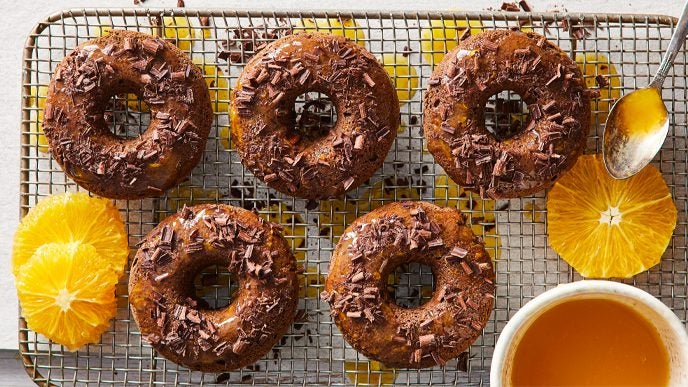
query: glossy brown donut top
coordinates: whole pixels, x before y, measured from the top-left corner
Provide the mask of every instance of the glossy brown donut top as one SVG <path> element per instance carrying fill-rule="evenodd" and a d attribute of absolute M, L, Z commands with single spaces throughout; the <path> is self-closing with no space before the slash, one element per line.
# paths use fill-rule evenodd
<path fill-rule="evenodd" d="M 341 36 L 317 33 L 304 33 L 284 37 L 269 44 L 248 62 L 233 91 L 232 108 L 232 138 L 246 167 L 271 187 L 281 192 L 298 197 L 313 199 L 336 197 L 366 181 L 382 164 L 394 140 L 399 123 L 399 102 L 392 82 L 382 66 L 369 52 Z M 337 123 L 325 135 L 315 138 L 302 137 L 294 128 L 293 108 L 296 97 L 307 92 L 318 92 L 328 95 L 337 113 Z"/>
<path fill-rule="evenodd" d="M 296 272 L 296 261 L 280 232 L 281 228 L 260 218 L 253 212 L 226 205 L 201 205 L 185 208 L 180 212 L 165 219 L 144 238 L 133 262 L 129 282 L 129 298 L 133 315 L 140 328 L 142 337 L 166 358 L 192 369 L 213 372 L 237 369 L 253 363 L 265 355 L 287 330 L 295 315 L 299 287 Z M 217 309 L 206 308 L 195 298 L 194 277 L 204 269 L 213 265 L 228 267 L 238 280 L 239 286 L 228 307 Z"/>
<path fill-rule="evenodd" d="M 525 196 L 547 188 L 564 172 L 570 168 L 584 149 L 589 128 L 590 114 L 589 96 L 579 68 L 562 50 L 538 34 L 506 30 L 484 32 L 468 38 L 446 56 L 433 72 L 424 101 L 424 134 L 428 142 L 428 149 L 453 180 L 465 187 L 479 193 L 482 197 L 505 198 Z M 528 106 L 530 121 L 521 132 L 511 138 L 500 141 L 486 129 L 484 115 L 485 105 L 490 96 L 508 89 L 519 94 Z"/>
<path fill-rule="evenodd" d="M 104 197 L 129 199 L 157 196 L 187 177 L 202 155 L 212 120 L 212 113 L 208 90 L 201 71 L 186 54 L 175 46 L 156 37 L 133 31 L 113 30 L 106 36 L 81 44 L 65 57 L 55 71 L 48 91 L 43 126 L 53 156 L 67 174 L 82 187 Z M 135 93 L 150 107 L 151 121 L 145 132 L 135 139 L 124 139 L 111 132 L 104 118 L 104 113 L 112 96 L 124 93 Z"/>
<path fill-rule="evenodd" d="M 460 354 L 480 335 L 488 320 L 494 304 L 494 273 L 491 260 L 480 239 L 475 236 L 458 210 L 451 208 L 442 208 L 426 202 L 398 202 L 383 206 L 357 219 L 348 227 L 334 251 L 325 289 L 321 297 L 330 303 L 332 316 L 349 344 L 368 357 L 391 367 L 422 368 L 444 363 Z M 415 262 L 431 266 L 435 280 L 435 291 L 429 301 L 419 307 L 405 308 L 398 306 L 386 290 L 388 277 L 398 265 Z"/>

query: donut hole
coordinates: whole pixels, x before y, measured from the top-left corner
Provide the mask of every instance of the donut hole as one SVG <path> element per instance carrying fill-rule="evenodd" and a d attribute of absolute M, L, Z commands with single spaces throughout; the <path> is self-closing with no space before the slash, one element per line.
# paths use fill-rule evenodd
<path fill-rule="evenodd" d="M 232 301 L 238 288 L 238 282 L 236 277 L 225 266 L 212 265 L 203 269 L 194 276 L 194 284 L 195 298 L 203 308 L 212 310 L 221 309 L 227 307 Z"/>
<path fill-rule="evenodd" d="M 290 116 L 293 121 L 289 123 L 293 130 L 293 134 L 300 140 L 304 140 L 310 142 L 317 140 L 327 135 L 332 128 L 336 125 L 337 119 L 337 114 L 336 109 L 330 98 L 326 94 L 317 92 L 308 92 L 300 95 L 295 99 L 293 109 Z"/>
<path fill-rule="evenodd" d="M 505 90 L 491 96 L 486 103 L 484 111 L 484 123 L 487 130 L 496 138 L 501 141 L 509 139 L 521 133 L 527 126 L 529 122 L 529 114 L 527 105 L 519 94 L 511 90 Z"/>
<path fill-rule="evenodd" d="M 421 306 L 431 299 L 435 289 L 434 275 L 430 266 L 415 262 L 409 263 L 396 266 L 388 275 L 387 287 L 389 298 L 393 300 L 399 306 L 405 308 L 413 308 Z"/>
<path fill-rule="evenodd" d="M 111 97 L 103 114 L 103 118 L 111 133 L 117 137 L 123 139 L 133 139 L 139 137 L 147 128 L 150 122 L 150 111 L 147 105 L 133 92 L 126 92 L 124 93 L 119 93 Z"/>

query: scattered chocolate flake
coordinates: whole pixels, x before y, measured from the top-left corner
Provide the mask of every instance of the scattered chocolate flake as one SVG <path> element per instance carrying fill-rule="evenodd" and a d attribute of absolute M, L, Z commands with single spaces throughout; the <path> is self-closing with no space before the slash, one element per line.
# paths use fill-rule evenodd
<path fill-rule="evenodd" d="M 528 4 L 526 0 L 520 0 L 518 3 L 522 10 L 526 12 L 532 12 L 532 7 Z"/>
<path fill-rule="evenodd" d="M 355 180 L 356 179 L 352 176 L 351 176 L 345 180 L 343 184 L 344 185 L 344 189 L 347 190 L 354 184 Z"/>
<path fill-rule="evenodd" d="M 457 369 L 464 372 L 468 372 L 469 359 L 469 355 L 468 352 L 462 352 L 457 358 Z"/>
<path fill-rule="evenodd" d="M 219 374 L 216 378 L 216 379 L 215 383 L 220 384 L 228 382 L 230 378 L 230 374 L 226 372 Z"/>
<path fill-rule="evenodd" d="M 459 40 L 462 41 L 468 38 L 471 34 L 471 28 L 465 28 L 459 37 Z"/>
<path fill-rule="evenodd" d="M 365 141 L 365 137 L 362 135 L 358 135 L 355 140 L 354 147 L 354 149 L 358 150 L 362 150 L 364 147 Z"/>
<path fill-rule="evenodd" d="M 468 252 L 469 251 L 459 246 L 454 246 L 450 252 L 450 256 L 451 255 L 458 258 L 464 258 L 467 256 Z"/>
<path fill-rule="evenodd" d="M 561 78 L 562 74 L 561 71 L 562 67 L 560 62 L 559 64 L 558 62 L 556 71 L 553 77 L 548 80 L 545 85 L 548 86 L 556 80 Z"/>
<path fill-rule="evenodd" d="M 432 248 L 436 247 L 440 247 L 444 245 L 442 238 L 437 238 L 429 242 L 428 243 L 428 247 Z"/>
<path fill-rule="evenodd" d="M 310 211 L 317 209 L 319 206 L 319 202 L 315 200 L 308 200 L 306 203 L 305 208 Z"/>
<path fill-rule="evenodd" d="M 408 57 L 413 51 L 411 50 L 409 46 L 404 46 L 401 51 L 402 56 L 404 57 Z"/>
<path fill-rule="evenodd" d="M 134 49 L 135 47 L 135 40 L 132 38 L 125 38 L 124 40 L 123 47 L 125 51 L 130 51 Z"/>
<path fill-rule="evenodd" d="M 147 38 L 142 41 L 142 46 L 144 51 L 152 55 L 156 55 L 162 47 L 162 46 L 159 41 L 153 38 Z M 126 49 L 126 44 L 125 47 Z"/>
<path fill-rule="evenodd" d="M 365 278 L 365 274 L 363 272 L 359 272 L 357 273 L 351 277 L 350 281 L 353 283 L 356 283 L 361 281 Z"/>
<path fill-rule="evenodd" d="M 556 113 L 549 115 L 545 118 L 549 121 L 554 121 L 561 118 L 562 116 L 560 112 L 556 112 Z"/>
<path fill-rule="evenodd" d="M 609 84 L 608 78 L 600 74 L 598 74 L 595 79 L 599 87 L 607 87 Z"/>
<path fill-rule="evenodd" d="M 435 335 L 433 334 L 429 334 L 427 335 L 423 335 L 419 337 L 419 344 L 422 348 L 427 347 L 435 343 Z"/>
<path fill-rule="evenodd" d="M 569 125 L 578 123 L 577 122 L 577 121 L 574 117 L 568 116 L 566 118 L 562 120 L 562 124 L 565 125 Z"/>
<path fill-rule="evenodd" d="M 363 76 L 364 81 L 371 87 L 374 87 L 376 83 L 374 81 L 370 76 L 368 73 L 364 73 Z"/>
<path fill-rule="evenodd" d="M 513 12 L 520 12 L 521 10 L 518 4 L 514 2 L 503 2 L 500 8 L 502 11 Z"/>
<path fill-rule="evenodd" d="M 291 24 L 287 19 L 281 18 L 276 21 L 276 26 L 262 25 L 230 29 L 228 39 L 222 42 L 218 56 L 219 59 L 225 60 L 232 64 L 245 63 L 256 53 L 266 46 L 270 42 L 292 33 Z"/>
<path fill-rule="evenodd" d="M 249 343 L 243 340 L 239 339 L 240 340 L 236 341 L 232 347 L 232 352 L 238 355 L 242 354 L 247 348 L 249 345 Z"/>
<path fill-rule="evenodd" d="M 546 112 L 548 112 L 551 108 L 555 106 L 556 102 L 554 99 L 550 101 L 543 105 L 542 105 L 541 109 Z"/>
<path fill-rule="evenodd" d="M 159 275 L 154 278 L 155 283 L 156 282 L 159 282 L 168 277 L 169 277 L 169 273 L 167 272 L 164 273 Z"/>
<path fill-rule="evenodd" d="M 473 270 L 470 266 L 466 261 L 461 261 L 460 264 L 465 273 L 469 275 L 472 274 L 473 274 Z"/>
<path fill-rule="evenodd" d="M 441 129 L 446 133 L 453 135 L 456 133 L 456 128 L 455 128 L 451 126 L 445 121 L 441 123 Z"/>

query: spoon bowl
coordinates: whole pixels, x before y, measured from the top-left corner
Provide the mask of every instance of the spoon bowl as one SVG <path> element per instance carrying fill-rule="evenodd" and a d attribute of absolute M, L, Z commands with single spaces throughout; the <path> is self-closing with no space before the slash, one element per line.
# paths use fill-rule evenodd
<path fill-rule="evenodd" d="M 604 163 L 609 174 L 616 179 L 627 179 L 642 170 L 654 157 L 661 148 L 668 133 L 669 123 L 669 116 L 662 100 L 660 91 L 652 87 L 637 90 L 620 98 L 613 106 L 609 114 L 604 132 L 603 151 Z"/>

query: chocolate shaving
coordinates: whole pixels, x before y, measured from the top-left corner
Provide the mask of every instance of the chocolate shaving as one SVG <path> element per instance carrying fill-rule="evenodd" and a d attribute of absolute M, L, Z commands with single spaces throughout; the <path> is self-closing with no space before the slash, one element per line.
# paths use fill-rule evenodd
<path fill-rule="evenodd" d="M 444 245 L 442 238 L 437 238 L 427 243 L 428 247 L 432 248 L 436 247 L 440 247 Z"/>
<path fill-rule="evenodd" d="M 465 273 L 469 275 L 473 274 L 473 270 L 470 266 L 466 261 L 461 261 L 460 264 Z"/>
<path fill-rule="evenodd" d="M 463 258 L 467 256 L 468 252 L 469 251 L 459 246 L 454 246 L 450 252 L 450 256 L 451 255 L 458 258 Z"/>
<path fill-rule="evenodd" d="M 537 104 L 532 104 L 528 106 L 529 112 L 532 119 L 533 120 L 537 120 L 541 118 L 542 118 L 543 114 L 541 109 L 539 105 Z"/>
<path fill-rule="evenodd" d="M 361 281 L 365 278 L 365 274 L 363 272 L 359 272 L 357 273 L 351 277 L 350 281 L 353 283 L 356 283 Z"/>
<path fill-rule="evenodd" d="M 159 282 L 168 277 L 169 277 L 170 274 L 167 272 L 162 274 L 161 274 L 155 277 L 154 280 L 155 282 Z"/>
<path fill-rule="evenodd" d="M 469 28 L 465 28 L 459 37 L 459 40 L 462 41 L 468 38 L 471 34 L 471 29 Z"/>
<path fill-rule="evenodd" d="M 374 87 L 376 84 L 373 80 L 368 73 L 364 73 L 363 76 L 364 81 L 369 85 L 367 86 Z"/>
<path fill-rule="evenodd" d="M 562 73 L 561 72 L 562 67 L 560 62 L 558 65 L 557 63 L 557 68 L 555 73 L 553 77 L 549 79 L 546 83 L 546 86 L 548 86 L 556 80 L 560 78 L 561 78 Z"/>
<path fill-rule="evenodd" d="M 162 46 L 159 41 L 156 40 L 151 38 L 147 38 L 149 39 L 144 39 L 142 42 L 142 46 L 144 51 L 152 55 L 156 55 L 158 52 L 162 47 Z"/>
<path fill-rule="evenodd" d="M 556 102 L 555 100 L 552 100 L 546 103 L 546 104 L 542 106 L 542 110 L 546 112 L 550 111 L 548 110 L 555 106 Z"/>
<path fill-rule="evenodd" d="M 132 38 L 125 38 L 124 40 L 123 47 L 125 51 L 130 51 L 134 49 L 135 47 L 135 40 Z"/>
<path fill-rule="evenodd" d="M 500 8 L 502 11 L 513 12 L 518 12 L 521 10 L 520 9 L 517 3 L 513 2 L 503 2 Z"/>
<path fill-rule="evenodd" d="M 236 341 L 232 347 L 232 352 L 238 355 L 242 354 L 248 347 L 249 343 L 240 339 L 241 340 Z"/>
<path fill-rule="evenodd" d="M 560 112 L 558 112 L 553 114 L 552 114 L 546 117 L 547 120 L 550 121 L 554 121 L 561 118 L 562 116 Z"/>
<path fill-rule="evenodd" d="M 520 0 L 518 3 L 521 8 L 524 12 L 532 12 L 532 7 L 525 1 L 527 0 Z"/>
<path fill-rule="evenodd" d="M 365 141 L 365 137 L 362 135 L 358 135 L 355 140 L 354 147 L 354 149 L 358 150 L 362 150 L 364 147 Z"/>
<path fill-rule="evenodd" d="M 356 179 L 352 176 L 351 176 L 345 180 L 343 184 L 345 190 L 347 190 L 354 184 L 355 180 Z"/>
<path fill-rule="evenodd" d="M 609 84 L 609 80 L 604 76 L 600 74 L 598 74 L 595 78 L 597 83 L 599 87 L 607 87 Z"/>
<path fill-rule="evenodd" d="M 423 335 L 419 337 L 419 344 L 421 348 L 424 348 L 434 344 L 435 340 L 435 335 L 433 334 L 429 334 L 427 335 Z"/>

